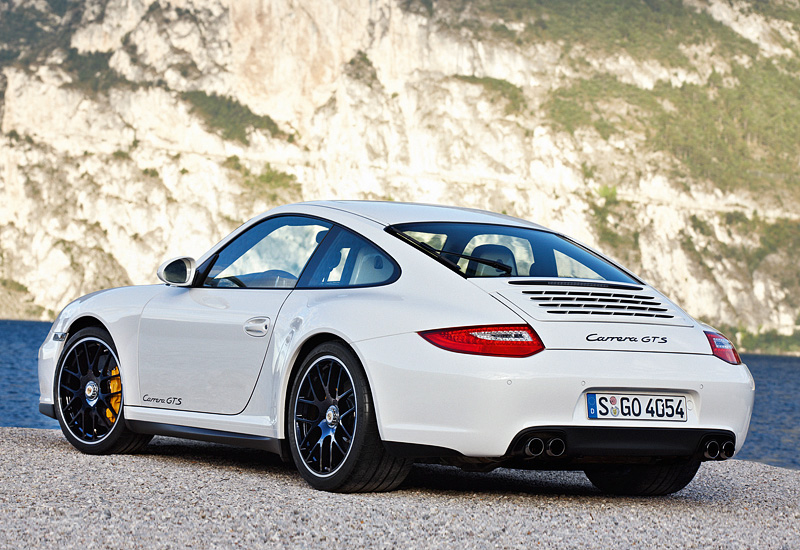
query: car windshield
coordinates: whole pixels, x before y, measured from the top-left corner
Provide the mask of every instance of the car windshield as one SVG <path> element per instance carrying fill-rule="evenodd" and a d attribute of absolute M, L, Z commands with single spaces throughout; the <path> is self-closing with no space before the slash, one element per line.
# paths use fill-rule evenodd
<path fill-rule="evenodd" d="M 386 229 L 412 245 L 426 252 L 467 277 L 529 277 L 593 279 L 638 284 L 636 280 L 615 266 L 589 250 L 563 237 L 551 232 L 521 227 L 466 223 L 426 222 L 399 224 Z"/>

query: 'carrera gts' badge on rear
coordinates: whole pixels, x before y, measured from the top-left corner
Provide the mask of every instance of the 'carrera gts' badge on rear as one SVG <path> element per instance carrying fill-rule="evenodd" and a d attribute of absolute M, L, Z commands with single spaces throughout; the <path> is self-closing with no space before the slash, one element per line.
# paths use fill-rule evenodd
<path fill-rule="evenodd" d="M 638 342 L 647 343 L 664 344 L 668 343 L 667 337 L 659 336 L 645 336 L 641 337 L 631 336 L 602 336 L 595 333 L 593 333 L 586 336 L 586 341 L 593 342 L 632 342 L 636 343 Z"/>

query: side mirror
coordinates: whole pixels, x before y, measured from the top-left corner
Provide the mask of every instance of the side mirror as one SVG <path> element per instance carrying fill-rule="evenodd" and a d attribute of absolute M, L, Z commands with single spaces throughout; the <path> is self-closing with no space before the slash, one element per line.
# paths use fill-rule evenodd
<path fill-rule="evenodd" d="M 196 269 L 196 263 L 194 259 L 189 257 L 179 257 L 164 262 L 159 268 L 157 274 L 158 278 L 163 282 L 169 285 L 176 286 L 190 286 L 194 280 Z"/>

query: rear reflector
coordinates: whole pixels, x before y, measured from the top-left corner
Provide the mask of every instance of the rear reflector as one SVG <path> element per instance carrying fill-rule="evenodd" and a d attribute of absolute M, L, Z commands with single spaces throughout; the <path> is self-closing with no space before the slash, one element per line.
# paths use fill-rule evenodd
<path fill-rule="evenodd" d="M 736 365 L 741 364 L 741 360 L 732 342 L 726 337 L 720 333 L 712 331 L 704 331 L 711 347 L 713 355 L 729 363 Z"/>
<path fill-rule="evenodd" d="M 534 330 L 526 325 L 498 325 L 496 326 L 485 326 L 456 328 L 426 331 L 418 333 L 424 338 L 436 346 L 451 351 L 470 354 L 509 357 L 528 357 L 545 349 L 541 340 Z"/>

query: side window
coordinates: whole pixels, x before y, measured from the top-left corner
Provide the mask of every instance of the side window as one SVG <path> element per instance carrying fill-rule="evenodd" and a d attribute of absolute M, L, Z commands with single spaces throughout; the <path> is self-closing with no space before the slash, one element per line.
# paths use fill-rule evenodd
<path fill-rule="evenodd" d="M 280 216 L 265 221 L 251 228 L 236 238 L 222 250 L 204 282 L 204 287 L 249 288 L 293 288 L 312 254 L 330 229 L 331 225 L 320 220 L 296 216 Z"/>
<path fill-rule="evenodd" d="M 314 258 L 298 287 L 311 288 L 339 288 L 380 285 L 394 281 L 399 274 L 399 269 L 391 258 L 364 238 L 350 231 L 338 227 L 331 230 L 331 238 L 325 242 L 324 248 Z"/>

